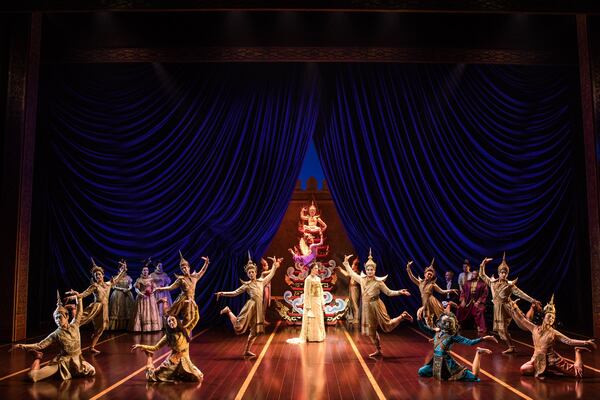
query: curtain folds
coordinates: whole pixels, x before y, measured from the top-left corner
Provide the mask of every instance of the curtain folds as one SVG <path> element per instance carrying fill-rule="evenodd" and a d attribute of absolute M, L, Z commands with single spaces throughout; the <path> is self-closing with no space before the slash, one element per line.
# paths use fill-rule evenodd
<path fill-rule="evenodd" d="M 49 226 L 46 246 L 51 270 L 62 277 L 61 287 L 84 288 L 88 283 L 91 255 L 112 275 L 116 272 L 116 261 L 122 257 L 129 260 L 134 280 L 142 260 L 150 256 L 163 262 L 168 274 L 179 273 L 179 248 L 196 270 L 202 266 L 201 255 L 210 256 L 211 263 L 196 292 L 202 316 L 212 319 L 218 311 L 212 302 L 213 293 L 219 290 L 233 290 L 245 276 L 243 269 L 249 250 L 254 258 L 264 252 L 276 231 L 287 208 L 317 117 L 316 83 L 303 66 L 213 65 L 152 65 L 78 66 L 69 71 L 51 70 L 44 81 L 51 82 L 44 90 L 45 143 L 43 168 L 46 212 Z M 234 306 L 245 299 L 233 299 Z"/>
<path fill-rule="evenodd" d="M 460 271 L 463 259 L 469 257 L 475 269 L 485 255 L 495 258 L 486 271 L 491 277 L 505 252 L 513 278 L 519 276 L 521 285 L 543 300 L 550 296 L 575 262 L 577 185 L 574 178 L 576 163 L 575 129 L 578 111 L 576 85 L 569 68 L 500 66 L 356 64 L 330 69 L 322 80 L 330 83 L 330 108 L 323 127 L 315 135 L 316 147 L 338 211 L 350 238 L 364 262 L 370 247 L 378 264 L 378 275 L 390 275 L 388 283 L 391 288 L 408 288 L 413 294 L 409 301 L 412 309 L 418 306 L 418 289 L 409 281 L 404 267 L 409 259 L 415 261 L 414 269 L 419 275 L 435 256 L 439 283 L 447 270 Z M 396 313 L 405 307 L 404 302 L 390 301 Z"/>

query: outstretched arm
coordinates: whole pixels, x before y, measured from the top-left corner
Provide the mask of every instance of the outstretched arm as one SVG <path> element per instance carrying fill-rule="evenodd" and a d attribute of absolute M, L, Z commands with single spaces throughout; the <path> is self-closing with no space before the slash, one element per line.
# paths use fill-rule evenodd
<path fill-rule="evenodd" d="M 197 272 L 194 272 L 190 275 L 194 275 L 197 279 L 200 279 L 206 272 L 209 262 L 209 258 L 207 257 L 202 257 L 202 258 L 204 261 L 204 263 L 201 269 Z"/>
<path fill-rule="evenodd" d="M 516 286 L 513 286 L 512 293 L 514 295 L 518 297 L 531 303 L 538 303 L 537 300 L 533 299 L 532 297 L 528 295 Z"/>
<path fill-rule="evenodd" d="M 515 322 L 519 328 L 532 332 L 536 325 L 526 318 L 518 306 L 516 301 L 510 301 L 508 306 L 512 308 L 511 314 Z"/>
<path fill-rule="evenodd" d="M 596 348 L 596 344 L 595 344 L 593 339 L 587 340 L 579 340 L 570 338 L 560 332 L 556 330 L 554 330 L 555 336 L 559 341 L 570 346 L 589 346 L 595 348 Z"/>
<path fill-rule="evenodd" d="M 112 277 L 106 284 L 113 285 L 118 281 L 123 278 L 126 274 L 127 270 L 126 262 L 124 261 L 120 261 L 119 264 L 120 267 L 119 272 L 117 275 Z"/>
<path fill-rule="evenodd" d="M 459 294 L 458 290 L 454 289 L 444 289 L 440 288 L 437 284 L 434 284 L 433 289 L 437 292 L 444 295 L 448 294 L 453 293 L 457 295 Z"/>
<path fill-rule="evenodd" d="M 73 324 L 79 325 L 81 320 L 83 316 L 83 301 L 79 299 L 75 298 L 76 304 L 76 313 L 71 322 L 71 325 L 75 325 Z"/>
<path fill-rule="evenodd" d="M 406 266 L 407 272 L 409 277 L 411 281 L 417 285 L 421 284 L 420 283 L 420 281 L 413 273 L 411 267 L 413 263 L 413 261 L 409 261 Z"/>
<path fill-rule="evenodd" d="M 180 279 L 176 279 L 171 285 L 164 287 L 160 287 L 155 289 L 155 292 L 166 291 L 171 291 L 179 287 L 180 285 Z"/>
<path fill-rule="evenodd" d="M 269 259 L 273 261 L 272 266 L 269 272 L 263 279 L 263 285 L 267 285 L 272 279 L 274 276 L 277 269 L 278 267 L 279 269 L 280 264 L 283 259 L 283 258 L 269 257 Z"/>
<path fill-rule="evenodd" d="M 480 263 L 479 275 L 485 284 L 489 286 L 491 284 L 491 280 L 490 279 L 485 272 L 485 266 L 493 259 L 491 258 L 486 258 Z"/>
<path fill-rule="evenodd" d="M 13 348 L 20 349 L 29 350 L 33 350 L 38 351 L 48 347 L 49 346 L 55 341 L 56 337 L 56 331 L 50 334 L 44 339 L 41 341 L 37 343 L 29 344 L 19 344 L 13 345 Z"/>
<path fill-rule="evenodd" d="M 385 294 L 390 297 L 400 296 L 401 295 L 410 296 L 410 295 L 409 291 L 405 289 L 397 290 L 393 290 L 389 289 L 385 283 L 386 282 L 381 281 L 379 284 L 380 291 L 381 291 Z"/>
<path fill-rule="evenodd" d="M 149 352 L 154 352 L 158 350 L 163 347 L 167 343 L 167 339 L 166 335 L 163 335 L 159 341 L 154 345 L 148 345 L 136 344 L 132 346 L 131 351 L 133 351 L 137 349 L 140 349 Z"/>
<path fill-rule="evenodd" d="M 350 276 L 354 281 L 360 284 L 361 282 L 361 277 L 357 272 L 353 271 L 349 263 L 349 259 L 353 256 L 351 255 L 345 255 L 343 263 L 342 263 L 344 267 L 347 274 L 346 276 Z"/>
<path fill-rule="evenodd" d="M 217 296 L 217 298 L 221 296 L 226 297 L 235 297 L 245 292 L 246 290 L 246 284 L 245 284 L 233 291 L 225 292 L 219 292 L 215 293 Z"/>

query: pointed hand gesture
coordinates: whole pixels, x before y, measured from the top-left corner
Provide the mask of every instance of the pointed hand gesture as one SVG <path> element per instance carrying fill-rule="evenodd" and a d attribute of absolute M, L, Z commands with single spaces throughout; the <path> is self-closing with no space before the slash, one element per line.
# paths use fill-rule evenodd
<path fill-rule="evenodd" d="M 353 255 L 351 254 L 349 255 L 345 255 L 344 259 L 344 263 L 347 263 L 352 256 L 353 258 Z"/>

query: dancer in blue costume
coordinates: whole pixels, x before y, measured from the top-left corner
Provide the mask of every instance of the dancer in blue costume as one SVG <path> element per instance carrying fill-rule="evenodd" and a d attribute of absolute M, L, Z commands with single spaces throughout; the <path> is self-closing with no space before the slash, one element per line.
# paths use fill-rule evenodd
<path fill-rule="evenodd" d="M 423 377 L 434 377 L 439 380 L 479 381 L 478 375 L 480 368 L 480 354 L 491 354 L 491 350 L 478 347 L 473 362 L 473 367 L 472 371 L 455 361 L 450 354 L 450 349 L 454 343 L 458 343 L 472 346 L 477 344 L 484 340 L 493 341 L 497 343 L 497 339 L 490 335 L 474 339 L 469 339 L 457 334 L 459 326 L 456 316 L 451 312 L 447 311 L 442 314 L 438 320 L 436 329 L 432 329 L 423 322 L 423 308 L 420 308 L 417 313 L 417 317 L 419 326 L 426 334 L 433 337 L 434 351 L 433 356 L 429 362 L 419 369 L 418 374 Z"/>

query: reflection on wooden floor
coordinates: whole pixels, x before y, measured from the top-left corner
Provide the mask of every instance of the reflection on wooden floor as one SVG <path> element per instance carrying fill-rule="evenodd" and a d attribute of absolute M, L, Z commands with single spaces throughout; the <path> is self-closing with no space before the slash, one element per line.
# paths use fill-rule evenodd
<path fill-rule="evenodd" d="M 32 360 L 25 352 L 7 353 L 7 346 L 0 348 L 0 391 L 3 399 L 233 399 L 393 399 L 543 399 L 547 398 L 584 399 L 596 398 L 600 390 L 600 351 L 583 356 L 587 366 L 584 379 L 579 381 L 572 378 L 549 378 L 544 381 L 520 376 L 518 367 L 531 357 L 530 339 L 524 332 L 514 331 L 515 338 L 520 341 L 517 354 L 508 356 L 501 355 L 502 345 L 490 344 L 494 354 L 483 359 L 482 368 L 489 375 L 481 375 L 482 381 L 478 383 L 442 382 L 417 376 L 417 370 L 431 354 L 432 346 L 412 325 L 402 326 L 394 333 L 381 335 L 385 359 L 374 360 L 367 357 L 372 348 L 368 340 L 350 328 L 348 336 L 344 327 L 328 328 L 326 343 L 290 344 L 285 341 L 300 334 L 296 327 L 278 327 L 273 324 L 256 342 L 254 351 L 258 354 L 268 345 L 262 359 L 245 359 L 240 356 L 244 348 L 246 336 L 236 336 L 225 328 L 216 328 L 197 333 L 191 347 L 191 359 L 204 372 L 205 378 L 203 384 L 148 384 L 143 372 L 145 357 L 139 353 L 132 354 L 129 350 L 133 343 L 153 343 L 160 335 L 109 334 L 103 337 L 104 341 L 98 348 L 103 352 L 97 357 L 85 352 L 86 359 L 96 367 L 97 376 L 87 379 L 74 379 L 70 381 L 49 380 L 33 384 L 26 380 L 26 371 Z M 467 360 L 473 360 L 474 348 L 457 345 L 452 349 Z M 572 348 L 561 347 L 557 350 L 565 357 L 572 358 Z M 365 368 L 372 374 L 380 393 L 368 379 Z M 56 350 L 49 347 L 43 361 L 50 359 Z M 351 341 L 356 345 L 364 364 L 353 351 Z M 89 345 L 89 335 L 84 334 L 83 346 Z M 466 331 L 463 335 L 473 337 L 472 332 Z M 164 349 L 155 356 L 164 354 Z"/>

